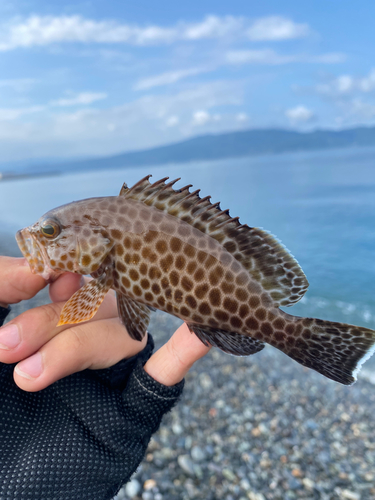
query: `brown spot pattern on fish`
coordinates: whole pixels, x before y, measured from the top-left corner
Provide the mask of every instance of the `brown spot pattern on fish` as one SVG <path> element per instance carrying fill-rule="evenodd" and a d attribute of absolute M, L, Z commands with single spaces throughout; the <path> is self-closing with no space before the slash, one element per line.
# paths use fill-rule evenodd
<path fill-rule="evenodd" d="M 260 351 L 266 342 L 281 350 L 297 361 L 345 384 L 353 383 L 358 365 L 374 350 L 375 332 L 363 328 L 291 316 L 278 309 L 280 305 L 289 306 L 300 299 L 309 285 L 298 263 L 276 239 L 265 231 L 240 224 L 237 217 L 231 218 L 227 210 L 221 210 L 219 204 L 210 204 L 210 197 L 200 198 L 197 191 L 190 192 L 188 186 L 178 190 L 173 190 L 174 180 L 166 185 L 165 178 L 151 185 L 148 176 L 129 189 L 124 185 L 118 197 L 94 198 L 73 203 L 48 212 L 39 222 L 17 233 L 17 240 L 32 269 L 48 278 L 67 270 L 82 274 L 91 274 L 95 279 L 73 295 L 64 308 L 60 324 L 85 321 L 94 315 L 109 288 L 113 288 L 117 293 L 119 315 L 133 338 L 140 339 L 146 334 L 151 308 L 157 308 L 180 317 L 202 341 L 235 355 L 248 355 Z"/>

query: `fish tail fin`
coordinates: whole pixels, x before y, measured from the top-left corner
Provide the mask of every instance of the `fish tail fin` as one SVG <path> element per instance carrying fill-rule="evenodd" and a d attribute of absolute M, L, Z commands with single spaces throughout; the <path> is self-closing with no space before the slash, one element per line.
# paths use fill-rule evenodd
<path fill-rule="evenodd" d="M 285 323 L 282 329 L 273 332 L 271 344 L 281 350 L 290 357 L 305 366 L 313 369 L 331 379 L 345 385 L 352 385 L 357 379 L 357 375 L 363 363 L 371 357 L 375 350 L 375 331 L 362 327 L 311 318 L 301 318 L 282 313 Z"/>

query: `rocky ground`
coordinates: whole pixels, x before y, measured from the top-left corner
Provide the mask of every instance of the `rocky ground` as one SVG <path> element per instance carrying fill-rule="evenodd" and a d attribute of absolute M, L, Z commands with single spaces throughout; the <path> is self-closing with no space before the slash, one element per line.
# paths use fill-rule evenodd
<path fill-rule="evenodd" d="M 344 387 L 300 366 L 272 348 L 266 349 L 253 357 L 239 358 L 226 355 L 215 349 L 192 369 L 188 376 L 182 401 L 164 418 L 163 425 L 151 442 L 143 463 L 131 482 L 118 494 L 117 499 L 170 500 L 247 500 L 337 499 L 358 500 L 375 499 L 375 387 L 363 378 L 350 388 Z M 150 329 L 159 343 L 171 328 L 170 318 L 159 315 Z"/>
<path fill-rule="evenodd" d="M 214 349 L 192 369 L 187 378 L 182 401 L 164 418 L 162 426 L 151 442 L 144 461 L 129 483 L 117 495 L 116 500 L 292 500 L 296 499 L 349 500 L 375 500 L 375 386 L 363 378 L 351 387 L 344 387 L 300 366 L 272 348 L 266 348 L 259 354 L 246 358 L 233 357 Z M 179 323 L 176 319 L 159 313 L 154 316 L 150 329 L 158 346 L 166 340 Z M 0 254 L 15 253 L 14 245 L 3 239 L 0 243 Z M 30 303 L 14 307 L 14 314 L 45 300 L 46 294 Z"/>

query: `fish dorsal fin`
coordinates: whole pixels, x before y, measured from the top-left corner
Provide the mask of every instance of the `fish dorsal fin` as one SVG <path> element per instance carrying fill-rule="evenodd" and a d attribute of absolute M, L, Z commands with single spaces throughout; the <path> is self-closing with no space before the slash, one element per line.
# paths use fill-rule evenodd
<path fill-rule="evenodd" d="M 129 189 L 126 183 L 124 183 L 120 191 L 119 196 L 125 196 L 126 194 Z"/>
<path fill-rule="evenodd" d="M 308 287 L 308 282 L 299 264 L 284 246 L 273 236 L 263 229 L 250 227 L 245 224 L 240 224 L 238 217 L 231 218 L 228 210 L 221 210 L 219 203 L 210 203 L 210 196 L 200 199 L 199 190 L 189 192 L 190 185 L 174 190 L 173 186 L 179 179 L 166 183 L 168 177 L 151 184 L 148 175 L 129 189 L 125 184 L 120 194 L 125 197 L 136 200 L 155 207 L 188 223 L 216 240 L 243 265 L 252 276 L 270 294 L 275 306 L 289 306 L 299 301 L 305 293 Z"/>

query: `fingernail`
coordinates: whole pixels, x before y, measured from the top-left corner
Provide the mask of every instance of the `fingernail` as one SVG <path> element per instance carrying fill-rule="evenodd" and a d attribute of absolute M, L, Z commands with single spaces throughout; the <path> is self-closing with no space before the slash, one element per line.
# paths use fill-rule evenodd
<path fill-rule="evenodd" d="M 0 329 L 0 348 L 7 350 L 14 349 L 20 342 L 20 336 L 18 327 L 14 324 L 8 324 Z"/>
<path fill-rule="evenodd" d="M 43 368 L 42 357 L 41 353 L 37 352 L 37 353 L 26 359 L 16 365 L 15 370 L 19 375 L 28 379 L 34 379 L 41 375 Z"/>

